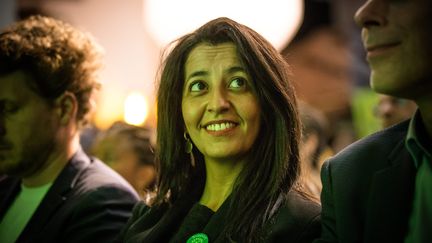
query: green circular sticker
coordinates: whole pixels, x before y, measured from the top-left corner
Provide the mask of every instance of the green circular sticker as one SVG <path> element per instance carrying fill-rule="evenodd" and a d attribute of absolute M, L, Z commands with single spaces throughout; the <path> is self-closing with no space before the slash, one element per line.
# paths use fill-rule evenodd
<path fill-rule="evenodd" d="M 203 233 L 198 233 L 190 237 L 187 241 L 187 243 L 207 243 L 209 242 L 208 239 L 207 235 Z"/>

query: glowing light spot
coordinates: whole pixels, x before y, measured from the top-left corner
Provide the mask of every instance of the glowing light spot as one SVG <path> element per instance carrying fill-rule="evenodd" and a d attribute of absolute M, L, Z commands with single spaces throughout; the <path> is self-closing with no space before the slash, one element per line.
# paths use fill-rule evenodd
<path fill-rule="evenodd" d="M 148 113 L 148 104 L 145 97 L 141 93 L 137 92 L 131 92 L 126 98 L 124 104 L 124 121 L 129 124 L 134 125 L 142 125 L 145 121 L 147 117 Z"/>
<path fill-rule="evenodd" d="M 276 48 L 280 50 L 290 41 L 297 31 L 303 19 L 304 5 L 302 0 L 268 0 L 264 1 L 260 0 L 220 0 L 216 1 L 212 0 L 143 0 L 143 22 L 149 32 L 162 47 L 181 36 L 194 30 L 203 24 L 214 18 L 225 16 L 248 26 L 252 28 L 271 42 Z"/>

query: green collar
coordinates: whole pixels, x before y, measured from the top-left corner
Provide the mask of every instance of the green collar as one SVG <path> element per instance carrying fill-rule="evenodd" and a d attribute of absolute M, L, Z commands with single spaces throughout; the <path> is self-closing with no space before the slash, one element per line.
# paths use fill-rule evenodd
<path fill-rule="evenodd" d="M 428 144 L 428 137 L 422 120 L 421 115 L 418 109 L 410 121 L 408 129 L 407 136 L 405 140 L 405 145 L 407 149 L 413 158 L 416 168 L 419 168 L 423 160 L 423 158 L 429 161 L 432 161 L 431 151 L 426 148 L 431 148 L 432 144 Z"/>

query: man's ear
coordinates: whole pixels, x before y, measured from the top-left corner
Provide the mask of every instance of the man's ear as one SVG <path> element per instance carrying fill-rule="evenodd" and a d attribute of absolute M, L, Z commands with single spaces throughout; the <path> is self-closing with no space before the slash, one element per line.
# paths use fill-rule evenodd
<path fill-rule="evenodd" d="M 59 118 L 59 120 L 62 125 L 66 125 L 70 123 L 71 121 L 76 119 L 77 112 L 78 108 L 78 103 L 76 97 L 73 93 L 69 92 L 66 91 L 66 92 L 56 99 L 55 102 L 56 111 Z"/>

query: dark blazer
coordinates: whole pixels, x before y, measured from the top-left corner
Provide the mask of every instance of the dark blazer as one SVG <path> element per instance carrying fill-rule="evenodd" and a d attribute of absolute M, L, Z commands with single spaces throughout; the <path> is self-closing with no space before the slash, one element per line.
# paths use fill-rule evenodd
<path fill-rule="evenodd" d="M 137 205 L 134 209 L 133 216 L 128 223 L 121 235 L 119 241 L 128 243 L 137 242 L 144 242 L 148 243 L 157 242 L 169 242 L 177 231 L 188 212 L 195 202 L 184 200 L 169 207 L 166 205 L 151 208 L 142 203 Z M 270 233 L 266 238 L 265 242 L 291 242 L 300 243 L 313 242 L 311 241 L 320 235 L 320 206 L 317 204 L 305 199 L 297 193 L 291 192 L 283 206 L 281 207 L 276 215 L 274 223 L 270 227 Z M 209 242 L 230 242 L 230 240 L 224 237 L 221 233 L 224 223 L 230 220 L 226 216 L 227 203 L 224 203 L 212 217 L 205 227 L 205 231 L 209 238 Z"/>
<path fill-rule="evenodd" d="M 68 163 L 54 182 L 19 237 L 16 243 L 29 242 L 42 242 L 46 243 L 53 242 L 112 242 L 115 237 L 130 217 L 133 206 L 139 199 L 137 194 L 126 181 L 100 161 L 89 157 L 83 152 L 79 150 Z M 3 176 L 0 180 L 0 221 L 20 190 L 20 179 Z"/>
<path fill-rule="evenodd" d="M 372 243 L 377 242 L 402 242 L 408 229 L 409 216 L 411 212 L 415 181 L 415 169 L 413 160 L 405 147 L 404 141 L 407 134 L 409 120 L 400 124 L 376 133 L 349 146 L 324 164 L 321 173 L 323 188 L 321 196 L 322 206 L 322 234 L 321 239 L 315 242 L 345 242 L 349 243 L 362 242 Z"/>

